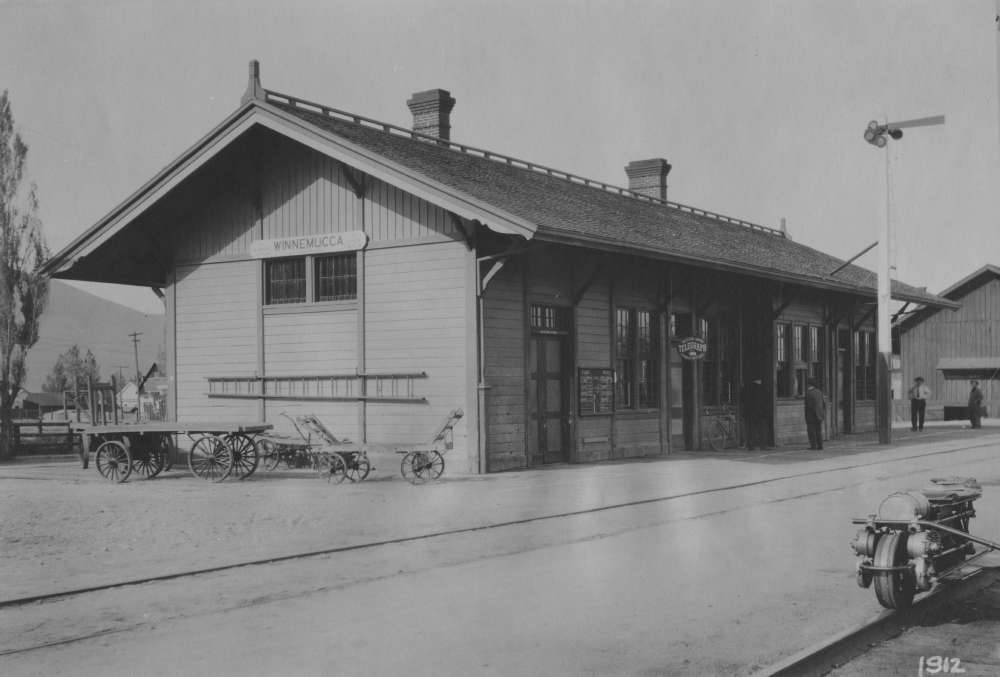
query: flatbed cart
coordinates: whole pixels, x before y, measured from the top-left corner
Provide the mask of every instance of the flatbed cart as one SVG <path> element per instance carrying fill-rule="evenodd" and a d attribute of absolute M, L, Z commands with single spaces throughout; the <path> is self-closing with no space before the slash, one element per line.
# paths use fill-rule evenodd
<path fill-rule="evenodd" d="M 856 568 L 858 586 L 868 589 L 874 582 L 876 598 L 883 607 L 893 609 L 909 607 L 916 592 L 929 590 L 940 578 L 992 550 L 1000 550 L 1000 544 L 968 533 L 970 519 L 975 516 L 973 504 L 982 494 L 981 485 L 972 477 L 933 478 L 929 485 L 918 491 L 893 493 L 883 500 L 875 514 L 851 520 L 853 524 L 865 525 L 850 543 L 858 558 Z M 985 546 L 985 550 L 977 551 L 974 544 Z"/>
<path fill-rule="evenodd" d="M 81 435 L 81 465 L 86 469 L 93 451 L 98 472 L 109 481 L 120 483 L 125 481 L 134 473 L 148 480 L 171 468 L 176 449 L 176 436 L 185 435 L 194 440 L 188 456 L 188 467 L 195 476 L 216 483 L 232 476 L 242 479 L 251 476 L 258 466 L 260 456 L 256 436 L 272 428 L 268 423 L 205 423 L 151 422 L 140 423 L 94 425 L 79 423 L 73 425 L 74 433 Z"/>
<path fill-rule="evenodd" d="M 307 464 L 332 483 L 342 483 L 345 478 L 355 482 L 364 481 L 374 469 L 370 457 L 379 454 L 401 454 L 400 471 L 403 477 L 415 485 L 438 478 L 444 473 L 444 453 L 453 447 L 453 428 L 464 415 L 463 409 L 452 410 L 427 442 L 373 443 L 356 443 L 336 436 L 314 415 L 289 417 L 299 436 L 265 435 L 260 441 L 265 450 L 265 468 L 274 469 L 282 460 L 290 466 Z"/>

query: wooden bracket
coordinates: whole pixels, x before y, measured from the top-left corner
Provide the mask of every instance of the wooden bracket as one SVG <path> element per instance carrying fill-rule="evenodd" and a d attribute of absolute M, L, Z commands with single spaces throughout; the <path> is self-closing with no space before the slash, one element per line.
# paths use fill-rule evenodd
<path fill-rule="evenodd" d="M 343 170 L 346 179 L 350 185 L 357 198 L 364 198 L 366 191 L 366 181 L 363 173 L 358 172 L 351 167 L 342 162 L 338 162 Z"/>
<path fill-rule="evenodd" d="M 578 305 L 588 290 L 592 285 L 605 271 L 605 267 L 603 262 L 598 262 L 590 273 L 585 279 L 580 288 L 574 291 L 572 302 L 573 307 Z"/>
<path fill-rule="evenodd" d="M 474 248 L 474 236 L 473 232 L 466 228 L 464 221 L 458 215 L 453 212 L 449 211 L 448 214 L 453 224 L 458 231 L 461 232 L 465 240 L 467 248 L 470 250 Z"/>

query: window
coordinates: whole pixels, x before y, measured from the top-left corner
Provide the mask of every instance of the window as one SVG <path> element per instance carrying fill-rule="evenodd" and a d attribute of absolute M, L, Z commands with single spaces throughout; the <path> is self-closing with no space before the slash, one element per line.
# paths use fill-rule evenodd
<path fill-rule="evenodd" d="M 355 252 L 344 254 L 299 257 L 288 259 L 271 259 L 265 261 L 264 304 L 270 305 L 352 300 L 357 298 L 357 260 Z"/>
<path fill-rule="evenodd" d="M 776 359 L 776 391 L 777 397 L 788 397 L 792 396 L 791 387 L 791 366 L 789 360 L 790 325 L 783 323 L 779 323 L 776 327 L 775 337 L 776 339 L 775 351 Z"/>
<path fill-rule="evenodd" d="M 819 326 L 811 325 L 809 328 L 809 338 L 808 345 L 809 349 L 807 357 L 809 377 L 815 379 L 821 389 L 825 386 L 825 335 Z"/>
<path fill-rule="evenodd" d="M 855 399 L 859 401 L 870 401 L 875 400 L 876 388 L 876 359 L 877 345 L 875 339 L 875 333 L 871 331 L 859 331 L 854 334 L 855 393 Z"/>
<path fill-rule="evenodd" d="M 270 260 L 266 262 L 265 304 L 301 303 L 306 301 L 306 291 L 305 258 Z"/>
<path fill-rule="evenodd" d="M 806 389 L 806 384 L 808 369 L 806 362 L 808 348 L 806 339 L 807 335 L 806 331 L 807 327 L 803 325 L 794 325 L 792 328 L 792 358 L 794 365 L 794 395 L 800 397 L 804 396 Z"/>
<path fill-rule="evenodd" d="M 634 309 L 618 308 L 616 314 L 616 409 L 654 408 L 658 406 L 658 367 L 659 336 L 656 315 L 652 312 Z"/>
<path fill-rule="evenodd" d="M 354 253 L 315 257 L 315 276 L 316 302 L 356 299 L 357 295 L 357 259 Z"/>
<path fill-rule="evenodd" d="M 532 304 L 530 308 L 530 326 L 532 330 L 541 333 L 565 333 L 569 331 L 571 324 L 571 308 Z"/>

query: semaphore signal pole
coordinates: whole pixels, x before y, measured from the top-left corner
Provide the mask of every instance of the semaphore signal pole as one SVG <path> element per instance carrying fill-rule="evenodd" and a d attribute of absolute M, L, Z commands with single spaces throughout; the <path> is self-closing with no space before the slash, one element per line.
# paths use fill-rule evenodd
<path fill-rule="evenodd" d="M 889 444 L 891 440 L 892 411 L 891 384 L 891 367 L 892 353 L 890 313 L 891 291 L 889 246 L 890 242 L 890 186 L 888 137 L 897 140 L 902 139 L 904 128 L 945 124 L 944 114 L 930 117 L 881 124 L 874 120 L 869 123 L 864 133 L 864 139 L 876 147 L 885 149 L 886 182 L 885 186 L 886 204 L 885 215 L 881 222 L 878 245 L 877 294 L 877 330 L 878 356 L 876 379 L 877 423 L 880 444 Z"/>

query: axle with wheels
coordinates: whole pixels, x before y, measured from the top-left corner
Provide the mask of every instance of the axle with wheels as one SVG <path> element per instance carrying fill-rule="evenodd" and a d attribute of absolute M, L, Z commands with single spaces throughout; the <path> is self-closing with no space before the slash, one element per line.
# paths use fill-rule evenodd
<path fill-rule="evenodd" d="M 896 492 L 883 500 L 876 513 L 865 519 L 854 519 L 852 523 L 865 525 L 857 534 L 851 545 L 858 557 L 856 568 L 858 585 L 867 588 L 874 583 L 876 597 L 881 605 L 887 608 L 905 608 L 910 605 L 916 592 L 929 590 L 940 576 L 961 565 L 968 556 L 976 555 L 975 542 L 992 550 L 1000 550 L 1000 544 L 970 535 L 968 531 L 970 519 L 976 515 L 972 503 L 981 496 L 981 485 L 973 478 L 953 477 L 935 479 L 919 492 Z"/>

